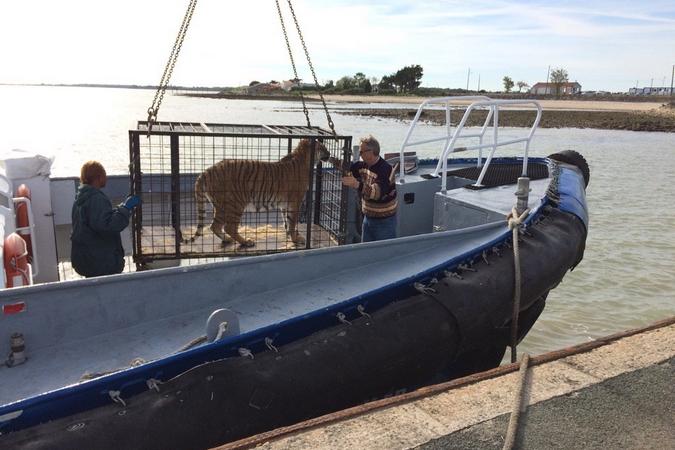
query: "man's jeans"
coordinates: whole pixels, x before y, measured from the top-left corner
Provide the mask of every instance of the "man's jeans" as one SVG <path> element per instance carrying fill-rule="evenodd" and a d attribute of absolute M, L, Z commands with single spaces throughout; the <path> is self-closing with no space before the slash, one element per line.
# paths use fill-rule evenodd
<path fill-rule="evenodd" d="M 396 215 L 385 218 L 370 218 L 364 216 L 362 228 L 362 242 L 367 242 L 383 240 L 396 238 Z"/>

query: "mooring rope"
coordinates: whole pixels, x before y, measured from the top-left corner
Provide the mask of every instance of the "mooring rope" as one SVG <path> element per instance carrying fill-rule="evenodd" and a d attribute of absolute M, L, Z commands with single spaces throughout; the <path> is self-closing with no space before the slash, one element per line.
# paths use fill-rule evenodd
<path fill-rule="evenodd" d="M 521 412 L 525 412 L 527 405 L 528 404 L 523 402 L 523 398 L 525 390 L 525 383 L 529 360 L 529 355 L 524 353 L 521 360 L 518 382 L 515 393 L 513 407 L 510 418 L 506 436 L 503 448 L 503 450 L 511 450 L 514 446 L 518 428 L 518 424 Z"/>
<path fill-rule="evenodd" d="M 521 287 L 522 276 L 521 274 L 519 245 L 518 240 L 520 227 L 529 213 L 530 209 L 526 209 L 520 216 L 514 207 L 508 219 L 508 225 L 512 232 L 513 250 L 514 260 L 515 284 L 514 289 L 510 344 L 511 348 L 511 363 L 516 362 L 517 358 L 516 352 L 518 329 L 517 325 L 520 307 Z"/>

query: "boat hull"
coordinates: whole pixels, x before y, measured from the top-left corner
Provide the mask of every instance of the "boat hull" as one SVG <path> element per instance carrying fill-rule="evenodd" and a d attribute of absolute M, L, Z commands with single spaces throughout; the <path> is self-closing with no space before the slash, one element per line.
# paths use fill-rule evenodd
<path fill-rule="evenodd" d="M 506 239 L 497 249 L 470 255 L 471 270 L 440 271 L 413 284 L 397 285 L 373 294 L 370 305 L 383 305 L 364 314 L 353 314 L 343 322 L 289 343 L 247 356 L 227 358 L 204 363 L 121 403 L 112 403 L 0 436 L 0 448 L 205 448 L 386 396 L 496 366 L 501 360 L 509 339 L 514 281 L 513 257 Z M 580 217 L 551 204 L 542 208 L 520 243 L 521 264 L 523 272 L 519 337 L 523 337 L 541 312 L 547 295 L 581 259 L 586 237 L 586 225 Z"/>

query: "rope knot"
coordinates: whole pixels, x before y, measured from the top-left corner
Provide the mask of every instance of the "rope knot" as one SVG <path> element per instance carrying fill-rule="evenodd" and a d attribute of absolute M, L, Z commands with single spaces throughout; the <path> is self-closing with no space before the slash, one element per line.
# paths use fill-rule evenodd
<path fill-rule="evenodd" d="M 511 213 L 507 216 L 508 226 L 510 230 L 517 228 L 524 222 L 530 211 L 528 207 L 524 212 L 519 216 L 516 210 L 513 206 Z"/>

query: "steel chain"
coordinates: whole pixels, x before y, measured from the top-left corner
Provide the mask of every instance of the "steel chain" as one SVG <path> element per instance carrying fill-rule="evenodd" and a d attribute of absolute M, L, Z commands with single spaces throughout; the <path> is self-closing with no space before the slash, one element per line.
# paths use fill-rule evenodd
<path fill-rule="evenodd" d="M 174 44 L 168 61 L 166 65 L 159 85 L 154 97 L 151 107 L 148 108 L 148 138 L 153 125 L 156 121 L 163 98 L 174 68 L 193 14 L 198 0 L 190 0 L 190 1 Z"/>
<path fill-rule="evenodd" d="M 322 104 L 327 118 L 328 124 L 334 136 L 336 135 L 333 122 L 330 115 L 326 104 L 320 87 L 318 81 L 310 56 L 301 31 L 298 20 L 295 13 L 292 5 L 291 0 L 287 0 L 288 5 L 296 27 L 297 32 L 303 48 L 310 69 L 316 86 L 319 93 Z"/>
<path fill-rule="evenodd" d="M 280 6 L 279 1 L 275 0 L 276 5 L 282 29 L 289 55 L 295 79 L 299 81 L 299 78 L 294 59 L 291 47 L 289 41 L 283 18 L 283 15 Z M 300 89 L 300 96 L 302 103 L 303 111 L 306 118 L 307 123 L 308 127 L 312 127 L 311 126 L 308 109 L 307 109 L 302 89 Z"/>

